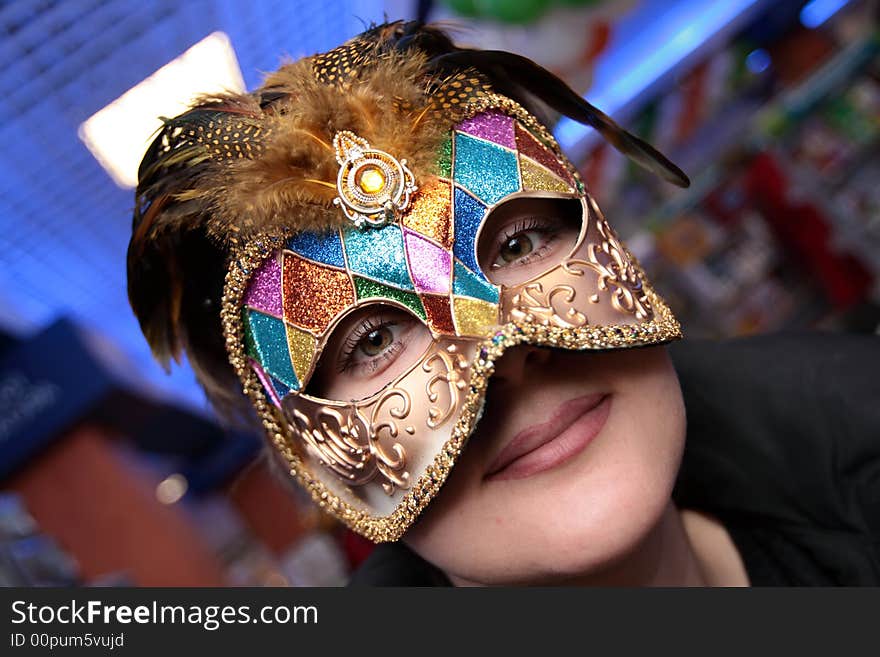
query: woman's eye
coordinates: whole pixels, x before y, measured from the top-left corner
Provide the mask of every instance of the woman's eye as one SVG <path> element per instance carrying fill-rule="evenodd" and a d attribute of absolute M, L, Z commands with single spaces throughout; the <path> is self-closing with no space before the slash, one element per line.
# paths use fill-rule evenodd
<path fill-rule="evenodd" d="M 548 219 L 532 219 L 525 222 L 521 222 L 507 230 L 503 230 L 496 248 L 497 254 L 492 263 L 492 268 L 496 269 L 504 267 L 522 265 L 544 257 L 559 231 L 558 223 Z"/>
<path fill-rule="evenodd" d="M 520 258 L 532 252 L 539 241 L 540 237 L 530 231 L 511 236 L 504 241 L 499 251 L 499 255 L 500 259 L 507 263 L 514 262 Z"/>
<path fill-rule="evenodd" d="M 510 286 L 524 283 L 560 264 L 564 258 L 575 249 L 583 224 L 584 208 L 581 200 L 573 198 L 562 199 L 520 197 L 504 203 L 492 211 L 481 228 L 477 246 L 478 263 L 484 274 L 493 284 Z"/>
<path fill-rule="evenodd" d="M 387 325 L 371 331 L 361 339 L 358 346 L 362 353 L 370 357 L 376 356 L 382 353 L 393 341 L 394 335 Z"/>
<path fill-rule="evenodd" d="M 363 319 L 349 330 L 339 355 L 336 372 L 360 375 L 373 375 L 386 369 L 406 347 L 410 331 L 413 327 L 414 320 L 400 311 L 369 316 Z"/>
<path fill-rule="evenodd" d="M 408 311 L 386 305 L 372 304 L 357 309 L 335 327 L 328 340 L 307 389 L 308 394 L 328 399 L 345 400 L 365 399 L 407 371 L 426 350 L 431 340 L 431 334 L 427 327 Z"/>

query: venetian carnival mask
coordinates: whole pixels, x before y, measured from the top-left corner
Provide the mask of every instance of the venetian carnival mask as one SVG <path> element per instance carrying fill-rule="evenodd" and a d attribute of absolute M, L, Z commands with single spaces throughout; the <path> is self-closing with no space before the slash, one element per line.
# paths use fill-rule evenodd
<path fill-rule="evenodd" d="M 359 133 L 356 125 L 340 125 L 322 141 L 332 147 L 334 160 L 318 182 L 333 192 L 326 205 L 340 220 L 325 228 L 264 232 L 240 242 L 231 260 L 223 298 L 222 321 L 228 355 L 271 440 L 291 472 L 322 507 L 373 541 L 397 540 L 440 489 L 479 421 L 495 360 L 517 343 L 576 350 L 601 350 L 660 344 L 680 337 L 680 327 L 661 298 L 654 293 L 638 263 L 618 239 L 547 129 L 515 101 L 494 93 L 484 93 L 433 139 L 432 167 L 412 171 L 402 154 Z"/>

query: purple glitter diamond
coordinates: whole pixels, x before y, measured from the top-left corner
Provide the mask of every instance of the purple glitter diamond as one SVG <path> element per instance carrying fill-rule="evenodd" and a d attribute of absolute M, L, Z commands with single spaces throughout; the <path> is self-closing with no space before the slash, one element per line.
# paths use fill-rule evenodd
<path fill-rule="evenodd" d="M 250 281 L 245 297 L 245 304 L 251 307 L 281 319 L 283 316 L 281 282 L 282 278 L 280 263 L 276 253 L 269 257 L 254 274 Z"/>
<path fill-rule="evenodd" d="M 516 150 L 516 142 L 513 118 L 495 111 L 488 111 L 479 114 L 459 124 L 456 129 L 461 132 L 482 138 L 512 149 Z"/>

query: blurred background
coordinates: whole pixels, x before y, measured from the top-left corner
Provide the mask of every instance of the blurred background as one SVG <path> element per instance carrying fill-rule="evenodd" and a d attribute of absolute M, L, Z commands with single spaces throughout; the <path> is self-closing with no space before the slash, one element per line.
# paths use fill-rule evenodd
<path fill-rule="evenodd" d="M 126 299 L 124 257 L 129 238 L 135 170 L 159 115 L 173 116 L 194 93 L 254 87 L 284 60 L 330 49 L 375 22 L 425 15 L 454 28 L 458 43 L 520 52 L 556 72 L 597 106 L 658 147 L 691 176 L 692 188 L 682 191 L 642 173 L 585 127 L 565 120 L 554 126 L 558 140 L 578 167 L 612 223 L 651 274 L 653 284 L 675 309 L 688 337 L 725 337 L 797 328 L 876 333 L 880 318 L 880 43 L 876 0 L 446 0 L 433 2 L 361 0 L 6 0 L 0 4 L 0 226 L 0 585 L 339 585 L 368 553 L 371 545 L 321 516 L 300 493 L 280 481 L 261 454 L 259 437 L 219 427 L 185 363 L 167 374 L 153 361 Z"/>

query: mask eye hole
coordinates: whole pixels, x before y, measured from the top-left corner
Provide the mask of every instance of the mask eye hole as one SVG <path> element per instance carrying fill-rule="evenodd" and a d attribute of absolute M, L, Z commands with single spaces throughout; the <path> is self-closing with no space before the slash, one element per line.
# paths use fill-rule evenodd
<path fill-rule="evenodd" d="M 479 265 L 489 280 L 496 284 L 511 286 L 527 282 L 556 266 L 569 255 L 577 242 L 583 220 L 583 207 L 579 199 L 533 198 L 517 198 L 500 205 L 488 216 L 481 230 L 477 247 Z"/>
<path fill-rule="evenodd" d="M 358 308 L 351 312 L 338 323 L 328 338 L 313 375 L 306 388 L 307 394 L 337 401 L 352 401 L 362 399 L 377 393 L 413 366 L 426 350 L 431 340 L 431 334 L 423 322 L 409 312 L 397 307 L 382 303 L 373 303 Z"/>

